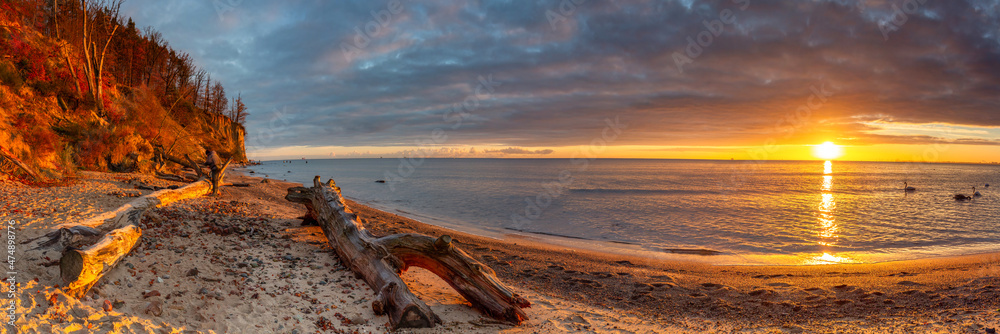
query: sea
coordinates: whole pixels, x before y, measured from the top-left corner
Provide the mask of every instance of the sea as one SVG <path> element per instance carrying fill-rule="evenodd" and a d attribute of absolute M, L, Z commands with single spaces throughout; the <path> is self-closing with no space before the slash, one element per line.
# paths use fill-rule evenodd
<path fill-rule="evenodd" d="M 570 248 L 726 265 L 812 265 L 838 263 L 870 263 L 1000 251 L 1000 165 L 827 161 L 739 161 L 611 159 L 385 159 L 269 160 L 251 168 L 255 175 L 312 185 L 314 175 L 335 181 L 345 197 L 370 206 L 428 223 L 489 237 L 550 243 Z M 982 195 L 966 201 L 955 201 L 954 194 L 973 195 L 973 186 Z M 904 185 L 915 187 L 915 191 L 904 191 Z"/>

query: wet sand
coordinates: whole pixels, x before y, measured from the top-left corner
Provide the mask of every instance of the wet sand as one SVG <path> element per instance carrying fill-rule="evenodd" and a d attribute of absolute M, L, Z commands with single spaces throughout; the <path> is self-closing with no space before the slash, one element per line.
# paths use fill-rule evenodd
<path fill-rule="evenodd" d="M 456 245 L 495 270 L 499 278 L 534 303 L 526 312 L 531 319 L 518 327 L 501 324 L 481 316 L 439 278 L 421 269 L 411 269 L 402 276 L 445 322 L 442 327 L 401 332 L 432 333 L 442 332 L 517 333 L 581 331 L 627 333 L 668 332 L 983 332 L 1000 326 L 1000 254 L 993 254 L 873 264 L 798 266 L 713 266 L 697 262 L 670 261 L 605 254 L 547 244 L 512 234 L 500 241 L 434 226 L 351 202 L 349 206 L 365 220 L 375 235 L 409 232 L 453 235 Z M 339 263 L 318 226 L 300 226 L 305 207 L 283 200 L 287 188 L 298 184 L 281 182 L 261 183 L 259 179 L 233 173 L 226 181 L 251 183 L 249 188 L 225 187 L 221 197 L 192 199 L 149 211 L 143 221 L 144 235 L 140 245 L 83 300 L 70 299 L 59 292 L 57 254 L 24 253 L 17 263 L 19 286 L 18 328 L 27 333 L 110 331 L 141 332 L 245 332 L 250 333 L 385 332 L 387 319 L 371 313 L 372 291 Z M 136 190 L 128 181 L 135 178 L 159 187 L 177 184 L 140 175 L 84 173 L 82 179 L 68 187 L 32 188 L 0 182 L 0 217 L 17 220 L 19 241 L 42 234 L 53 226 L 85 219 L 129 202 L 128 193 L 148 194 L 152 191 Z M 111 312 L 104 309 L 105 301 L 112 305 Z"/>

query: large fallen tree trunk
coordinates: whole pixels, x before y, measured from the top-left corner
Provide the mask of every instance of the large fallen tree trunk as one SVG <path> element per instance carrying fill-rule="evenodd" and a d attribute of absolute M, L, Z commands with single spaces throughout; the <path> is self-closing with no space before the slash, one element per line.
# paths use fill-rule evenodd
<path fill-rule="evenodd" d="M 26 240 L 27 248 L 32 250 L 41 249 L 54 249 L 60 251 L 64 250 L 82 237 L 87 237 L 101 234 L 124 227 L 130 224 L 138 224 L 142 214 L 148 209 L 164 206 L 180 200 L 202 196 L 210 192 L 211 184 L 206 180 L 200 180 L 177 189 L 164 189 L 138 198 L 124 205 L 113 211 L 106 212 L 82 222 L 62 224 L 55 226 L 59 229 L 38 238 Z"/>
<path fill-rule="evenodd" d="M 403 272 L 408 265 L 424 268 L 434 273 L 446 281 L 475 307 L 491 317 L 517 324 L 525 320 L 526 316 L 521 308 L 531 306 L 528 301 L 514 293 L 498 280 L 493 270 L 452 245 L 450 236 L 444 235 L 436 239 L 430 236 L 417 234 L 396 234 L 377 239 L 376 243 L 386 247 L 390 252 L 404 263 Z"/>
<path fill-rule="evenodd" d="M 200 180 L 180 188 L 161 190 L 134 200 L 113 211 L 107 212 L 80 223 L 58 225 L 58 229 L 41 237 L 25 241 L 30 251 L 41 251 L 43 255 L 50 250 L 56 250 L 63 253 L 60 259 L 60 275 L 66 288 L 64 292 L 77 298 L 81 297 L 102 277 L 111 270 L 135 247 L 142 232 L 138 226 L 146 210 L 167 205 L 181 200 L 205 195 L 209 193 L 211 186 L 207 180 Z M 74 248 L 79 244 L 90 244 L 80 248 Z M 88 243 L 93 239 L 98 239 L 94 244 Z"/>
<path fill-rule="evenodd" d="M 314 209 L 325 234 L 343 262 L 366 281 L 377 294 L 372 306 L 376 314 L 388 314 L 392 328 L 413 327 L 432 327 L 441 321 L 426 304 L 412 293 L 399 276 L 400 268 L 405 266 L 384 248 L 374 242 L 375 238 L 357 222 L 357 216 L 346 207 L 338 191 L 330 185 L 322 185 L 317 176 L 314 181 L 315 186 L 311 189 L 303 188 L 291 188 L 285 199 L 295 202 L 307 203 Z"/>
<path fill-rule="evenodd" d="M 305 204 L 309 211 L 307 215 L 315 216 L 330 242 L 340 257 L 353 271 L 361 276 L 377 294 L 372 306 L 377 314 L 388 314 L 392 328 L 411 327 L 432 327 L 441 321 L 430 308 L 412 293 L 398 275 L 409 266 L 423 267 L 433 272 L 446 281 L 478 309 L 495 318 L 517 324 L 528 318 L 521 308 L 529 307 L 530 303 L 499 281 L 492 270 L 452 245 L 450 236 L 445 235 L 438 238 L 415 234 L 398 234 L 376 239 L 359 221 L 357 217 L 346 205 L 338 187 L 331 180 L 329 184 L 322 183 L 317 175 L 312 188 L 295 187 L 289 189 L 286 199 Z"/>
<path fill-rule="evenodd" d="M 66 226 L 79 225 L 89 226 L 103 230 L 117 229 L 128 223 L 138 222 L 137 220 L 133 221 L 129 219 L 129 215 L 134 214 L 141 214 L 147 209 L 161 207 L 185 199 L 198 197 L 207 194 L 211 186 L 207 180 L 200 180 L 176 189 L 164 189 L 138 198 L 124 205 L 113 211 L 106 212 L 83 222 L 72 224 L 64 224 L 56 226 L 61 228 Z"/>

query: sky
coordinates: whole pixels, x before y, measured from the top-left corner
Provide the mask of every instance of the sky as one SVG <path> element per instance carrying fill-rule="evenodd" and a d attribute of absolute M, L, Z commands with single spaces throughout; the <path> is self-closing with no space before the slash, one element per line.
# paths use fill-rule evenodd
<path fill-rule="evenodd" d="M 814 0 L 792 1 L 736 0 L 387 1 L 127 0 L 121 11 L 141 25 L 158 29 L 175 49 L 186 51 L 232 94 L 241 93 L 249 109 L 246 145 L 250 159 L 386 157 L 413 156 L 450 157 L 562 158 L 578 156 L 605 158 L 756 159 L 817 159 L 812 146 L 830 141 L 843 147 L 842 160 L 958 161 L 973 162 L 1000 161 L 1000 0 Z"/>

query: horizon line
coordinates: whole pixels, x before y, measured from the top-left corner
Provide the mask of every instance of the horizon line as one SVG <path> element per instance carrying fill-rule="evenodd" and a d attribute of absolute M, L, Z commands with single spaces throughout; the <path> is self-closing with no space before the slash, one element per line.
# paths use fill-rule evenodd
<path fill-rule="evenodd" d="M 947 161 L 924 161 L 902 160 L 851 160 L 829 159 L 718 159 L 713 159 L 707 158 L 701 159 L 679 158 L 567 158 L 538 157 L 425 157 L 424 159 L 504 159 L 539 160 L 564 160 L 577 159 L 600 160 L 671 160 L 694 161 L 708 161 L 773 162 L 812 162 L 821 161 L 844 162 L 872 162 L 895 163 L 914 163 L 937 164 L 964 164 L 987 165 L 1000 165 L 1000 161 L 985 162 Z M 396 156 L 392 157 L 371 157 L 319 158 L 307 158 L 303 157 L 286 159 L 277 159 L 263 160 L 249 159 L 249 161 L 264 162 L 284 161 L 333 160 L 368 160 L 391 159 L 406 159 L 409 157 L 403 156 Z"/>

